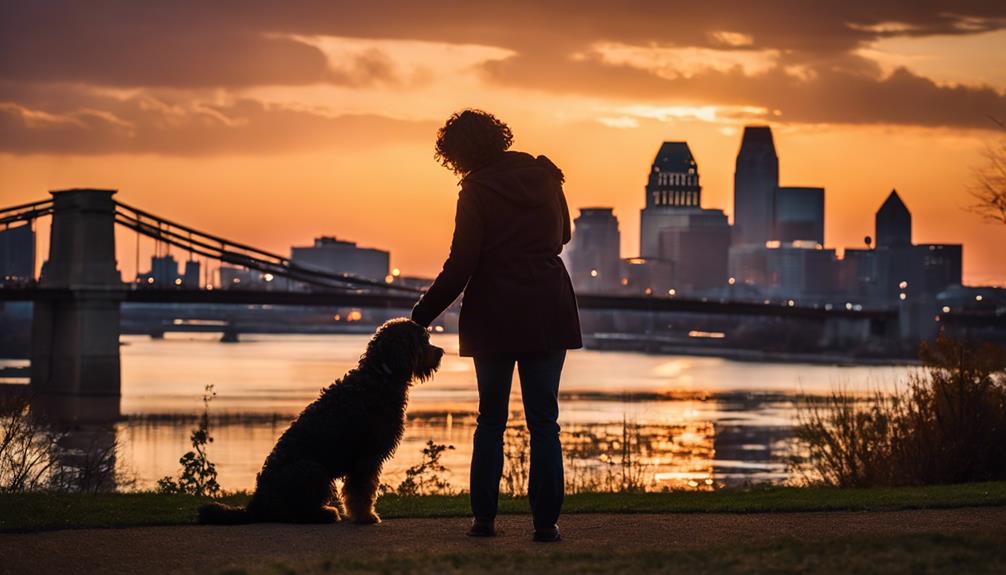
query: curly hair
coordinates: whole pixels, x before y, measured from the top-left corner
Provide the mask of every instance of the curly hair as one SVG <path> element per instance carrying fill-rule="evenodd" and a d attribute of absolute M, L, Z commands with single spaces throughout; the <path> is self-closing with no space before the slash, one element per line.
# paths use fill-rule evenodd
<path fill-rule="evenodd" d="M 438 131 L 434 156 L 436 160 L 456 174 L 463 177 L 472 171 L 491 163 L 512 145 L 513 135 L 508 125 L 490 113 L 476 109 L 466 109 L 452 115 Z"/>

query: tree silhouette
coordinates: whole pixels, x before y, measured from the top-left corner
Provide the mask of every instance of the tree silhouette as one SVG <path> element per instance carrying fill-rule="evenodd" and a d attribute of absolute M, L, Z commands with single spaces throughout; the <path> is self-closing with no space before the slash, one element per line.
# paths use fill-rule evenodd
<path fill-rule="evenodd" d="M 976 170 L 971 190 L 971 194 L 974 202 L 970 207 L 971 211 L 990 221 L 1006 224 L 1006 134 L 994 144 L 990 144 L 985 151 L 985 162 Z M 990 119 L 1006 133 L 1006 123 L 990 116 Z"/>

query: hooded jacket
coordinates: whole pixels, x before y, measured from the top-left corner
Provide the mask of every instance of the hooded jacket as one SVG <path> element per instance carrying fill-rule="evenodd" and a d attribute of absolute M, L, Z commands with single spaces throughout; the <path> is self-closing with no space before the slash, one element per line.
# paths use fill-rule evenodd
<path fill-rule="evenodd" d="M 426 327 L 464 291 L 459 322 L 460 355 L 467 356 L 536 352 L 578 348 L 582 346 L 576 301 L 571 282 L 559 254 L 571 237 L 570 217 L 562 187 L 563 173 L 546 157 L 510 151 L 491 164 L 469 174 L 461 182 L 450 254 L 437 278 L 412 311 L 412 320 Z"/>

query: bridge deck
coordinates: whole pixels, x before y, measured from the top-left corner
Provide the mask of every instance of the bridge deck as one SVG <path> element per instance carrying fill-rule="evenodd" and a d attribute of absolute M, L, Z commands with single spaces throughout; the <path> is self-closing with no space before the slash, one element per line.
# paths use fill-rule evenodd
<path fill-rule="evenodd" d="M 122 292 L 124 302 L 178 304 L 214 304 L 328 306 L 397 309 L 410 309 L 416 302 L 415 296 L 407 295 L 327 291 L 305 292 L 248 290 L 149 289 L 127 289 Z M 726 315 L 768 316 L 812 319 L 893 320 L 898 316 L 897 310 L 885 309 L 850 310 L 842 308 L 827 309 L 822 307 L 790 306 L 774 304 L 710 301 L 676 298 L 577 294 L 578 306 L 583 310 L 648 311 Z M 78 291 L 64 288 L 29 288 L 0 288 L 0 301 L 22 301 L 65 300 L 75 298 Z"/>

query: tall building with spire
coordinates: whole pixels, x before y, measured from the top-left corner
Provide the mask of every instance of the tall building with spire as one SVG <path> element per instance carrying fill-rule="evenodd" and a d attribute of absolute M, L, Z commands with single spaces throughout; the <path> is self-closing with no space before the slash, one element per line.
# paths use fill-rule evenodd
<path fill-rule="evenodd" d="M 775 197 L 779 179 L 779 162 L 770 128 L 766 126 L 746 126 L 744 132 L 740 149 L 736 161 L 734 184 L 734 229 L 733 244 L 738 245 L 751 244 L 762 245 L 773 239 L 775 207 Z"/>
<path fill-rule="evenodd" d="M 640 256 L 644 258 L 659 258 L 659 236 L 660 230 L 681 217 L 683 213 L 681 208 L 700 207 L 701 189 L 697 164 L 686 142 L 663 142 L 651 167 L 646 187 L 646 202 L 641 214 L 641 233 Z"/>
<path fill-rule="evenodd" d="M 875 215 L 876 247 L 890 247 L 907 246 L 911 244 L 912 234 L 912 221 L 911 214 L 896 190 L 892 190 L 887 198 Z"/>
<path fill-rule="evenodd" d="M 642 259 L 671 263 L 675 291 L 693 291 L 717 287 L 727 282 L 727 252 L 730 241 L 730 226 L 722 210 L 705 209 L 701 208 L 701 186 L 697 163 L 686 142 L 663 142 L 650 169 L 645 190 L 645 207 L 641 210 L 640 253 Z"/>

